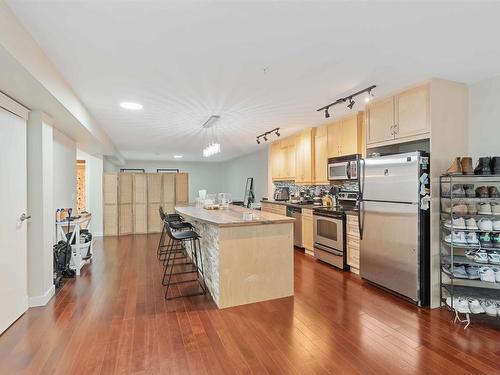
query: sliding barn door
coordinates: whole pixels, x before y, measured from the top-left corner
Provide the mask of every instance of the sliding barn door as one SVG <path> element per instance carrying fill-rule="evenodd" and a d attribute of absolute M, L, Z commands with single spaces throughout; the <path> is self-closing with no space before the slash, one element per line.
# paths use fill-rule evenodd
<path fill-rule="evenodd" d="M 147 174 L 133 174 L 133 209 L 134 233 L 147 233 L 148 230 L 147 225 L 147 218 L 148 214 L 147 209 Z"/>
<path fill-rule="evenodd" d="M 121 173 L 118 180 L 119 184 L 118 189 L 119 211 L 119 235 L 129 234 L 133 233 L 133 175 L 129 173 Z"/>
<path fill-rule="evenodd" d="M 104 173 L 103 178 L 103 225 L 103 229 L 104 235 L 118 235 L 118 175 L 115 173 Z"/>
<path fill-rule="evenodd" d="M 159 208 L 161 204 L 162 196 L 162 174 L 157 173 L 147 174 L 148 178 L 148 233 L 153 233 L 160 232 L 162 228 L 161 221 L 159 214 Z"/>
<path fill-rule="evenodd" d="M 162 206 L 166 213 L 170 214 L 174 213 L 175 209 L 175 200 L 176 196 L 175 192 L 176 180 L 176 174 L 172 173 L 164 173 L 162 176 L 163 183 L 162 190 Z"/>

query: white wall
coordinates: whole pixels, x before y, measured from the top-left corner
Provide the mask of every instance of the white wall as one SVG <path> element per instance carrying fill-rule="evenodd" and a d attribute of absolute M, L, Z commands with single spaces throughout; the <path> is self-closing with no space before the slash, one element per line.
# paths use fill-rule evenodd
<path fill-rule="evenodd" d="M 54 195 L 53 186 L 54 181 L 53 174 L 54 163 L 53 158 L 54 140 L 52 124 L 52 119 L 40 111 L 32 111 L 29 117 L 27 129 L 27 172 L 28 194 L 28 211 L 32 218 L 28 223 L 27 239 L 28 249 L 28 286 L 29 306 L 44 306 L 54 294 L 55 290 L 53 283 L 53 245 L 55 233 L 54 223 L 55 219 L 53 199 Z"/>
<path fill-rule="evenodd" d="M 90 229 L 94 236 L 102 236 L 103 230 L 102 190 L 103 164 L 103 157 L 90 155 L 80 150 L 77 150 L 77 160 L 85 160 L 86 172 L 86 210 L 92 214 L 92 218 L 90 226 Z"/>
<path fill-rule="evenodd" d="M 222 177 L 222 184 L 221 191 L 230 192 L 233 200 L 243 200 L 246 181 L 248 177 L 254 177 L 254 187 L 255 201 L 258 202 L 264 197 L 268 197 L 268 152 L 267 148 L 263 148 L 256 152 L 239 157 L 226 162 L 221 163 Z"/>
<path fill-rule="evenodd" d="M 157 161 L 128 161 L 120 168 L 138 168 L 145 169 L 146 173 L 155 173 L 158 168 L 178 168 L 180 172 L 185 172 L 189 173 L 189 193 L 190 201 L 194 202 L 195 199 L 198 195 L 198 190 L 202 189 L 206 189 L 210 192 L 218 192 L 223 190 L 224 183 L 221 180 L 221 163 L 203 162 L 179 162 Z"/>
<path fill-rule="evenodd" d="M 54 163 L 54 216 L 56 208 L 71 208 L 74 210 L 76 206 L 76 144 L 74 141 L 55 129 L 54 130 L 53 159 Z"/>
<path fill-rule="evenodd" d="M 500 156 L 500 76 L 485 80 L 469 86 L 469 153 L 473 158 L 475 163 L 479 156 Z"/>

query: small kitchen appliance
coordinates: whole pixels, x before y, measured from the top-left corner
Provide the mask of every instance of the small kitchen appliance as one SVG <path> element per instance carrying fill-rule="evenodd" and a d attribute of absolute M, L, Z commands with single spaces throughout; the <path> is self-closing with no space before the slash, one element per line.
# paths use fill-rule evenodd
<path fill-rule="evenodd" d="M 274 200 L 277 201 L 285 201 L 289 200 L 289 196 L 290 196 L 288 187 L 281 187 L 276 189 L 274 193 Z"/>

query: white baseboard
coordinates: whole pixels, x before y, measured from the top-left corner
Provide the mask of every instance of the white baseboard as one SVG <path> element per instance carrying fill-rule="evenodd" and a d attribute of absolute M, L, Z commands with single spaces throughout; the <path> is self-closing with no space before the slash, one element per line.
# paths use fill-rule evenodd
<path fill-rule="evenodd" d="M 43 295 L 37 296 L 30 296 L 28 301 L 29 305 L 29 307 L 32 307 L 45 306 L 55 294 L 55 285 L 52 285 Z"/>

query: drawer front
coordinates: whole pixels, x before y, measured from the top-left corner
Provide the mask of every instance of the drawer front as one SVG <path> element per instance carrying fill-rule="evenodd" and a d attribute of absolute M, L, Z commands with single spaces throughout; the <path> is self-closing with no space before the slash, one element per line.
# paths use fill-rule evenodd
<path fill-rule="evenodd" d="M 347 261 L 350 266 L 359 269 L 359 237 L 352 236 L 348 235 L 347 238 Z"/>
<path fill-rule="evenodd" d="M 302 209 L 302 214 L 303 218 L 304 216 L 311 217 L 312 219 L 313 214 L 313 210 L 311 209 Z"/>

